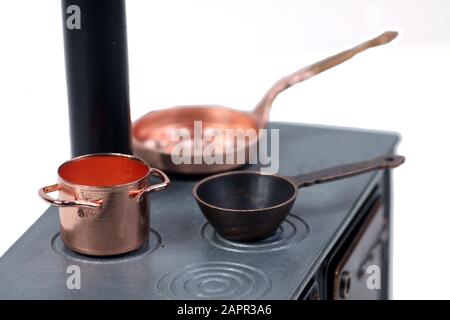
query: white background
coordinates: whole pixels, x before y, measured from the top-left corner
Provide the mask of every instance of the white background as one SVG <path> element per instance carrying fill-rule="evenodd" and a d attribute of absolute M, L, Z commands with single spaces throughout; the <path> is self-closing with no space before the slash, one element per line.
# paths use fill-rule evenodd
<path fill-rule="evenodd" d="M 450 10 L 450 1 L 441 0 L 361 1 L 220 0 L 127 1 L 132 119 L 136 118 L 150 110 L 181 104 L 214 103 L 247 110 L 253 107 L 268 87 L 280 77 L 308 64 L 390 29 L 400 30 L 400 37 L 393 43 L 362 54 L 350 61 L 291 89 L 278 98 L 271 113 L 271 121 L 291 121 L 386 130 L 399 132 L 404 137 L 398 152 L 408 157 L 405 166 L 395 171 L 394 298 L 450 298 L 450 267 L 449 150 Z M 61 11 L 59 1 L 23 1 L 3 1 L 0 13 L 0 134 L 2 155 L 0 169 L 1 218 L 0 225 L 0 255 L 4 253 L 42 213 L 48 206 L 37 197 L 37 188 L 56 182 L 57 165 L 70 157 L 69 135 L 62 35 Z"/>

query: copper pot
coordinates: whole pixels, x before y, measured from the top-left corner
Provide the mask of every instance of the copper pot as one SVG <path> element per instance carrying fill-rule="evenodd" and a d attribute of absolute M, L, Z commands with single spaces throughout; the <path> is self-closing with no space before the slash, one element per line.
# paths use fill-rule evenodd
<path fill-rule="evenodd" d="M 145 196 L 151 192 L 163 190 L 169 186 L 171 180 L 161 171 L 151 167 L 144 161 L 134 156 L 108 153 L 110 154 L 95 154 L 78 157 L 68 161 L 61 165 L 58 170 L 58 184 L 45 187 L 39 190 L 40 197 L 51 205 L 60 207 L 60 218 L 61 238 L 67 247 L 77 252 L 89 255 L 104 256 L 121 254 L 135 250 L 147 244 L 149 239 L 150 221 L 150 205 L 149 198 Z M 152 174 L 163 181 L 154 185 L 150 185 L 149 178 Z M 53 199 L 47 194 L 59 190 L 59 199 Z"/>

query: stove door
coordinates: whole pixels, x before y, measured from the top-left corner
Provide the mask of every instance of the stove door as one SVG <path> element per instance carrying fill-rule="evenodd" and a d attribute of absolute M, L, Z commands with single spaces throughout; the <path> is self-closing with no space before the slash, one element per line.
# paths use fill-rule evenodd
<path fill-rule="evenodd" d="M 335 264 L 334 272 L 329 274 L 332 278 L 332 291 L 331 298 L 339 300 L 348 299 L 358 300 L 386 299 L 388 290 L 387 285 L 387 274 L 388 270 L 387 257 L 388 252 L 387 248 L 389 233 L 388 223 L 385 217 L 384 207 L 379 197 L 370 208 L 367 215 L 355 230 L 353 234 L 340 251 L 341 253 L 336 256 L 341 258 Z"/>

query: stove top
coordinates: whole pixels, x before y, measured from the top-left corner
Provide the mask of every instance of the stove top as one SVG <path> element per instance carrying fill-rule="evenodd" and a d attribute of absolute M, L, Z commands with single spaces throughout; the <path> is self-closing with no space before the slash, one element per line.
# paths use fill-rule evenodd
<path fill-rule="evenodd" d="M 374 185 L 378 172 L 359 176 L 302 190 L 286 220 L 272 237 L 256 243 L 236 243 L 220 237 L 206 221 L 196 204 L 191 191 L 198 178 L 182 177 L 172 177 L 172 186 L 165 192 L 154 194 L 151 199 L 151 233 L 149 246 L 132 253 L 111 258 L 97 258 L 84 256 L 71 251 L 64 246 L 59 235 L 59 217 L 57 208 L 49 208 L 38 220 L 0 259 L 0 299 L 215 299 L 296 299 L 305 287 L 323 259 L 334 245 L 339 234 L 343 232 L 356 213 L 359 206 Z M 398 141 L 398 136 L 394 134 L 347 129 L 280 123 L 272 123 L 270 128 L 280 128 L 280 174 L 293 175 L 353 161 L 360 161 L 393 151 Z M 66 285 L 68 277 L 67 268 L 72 265 L 79 266 L 81 274 L 81 290 L 69 290 Z"/>

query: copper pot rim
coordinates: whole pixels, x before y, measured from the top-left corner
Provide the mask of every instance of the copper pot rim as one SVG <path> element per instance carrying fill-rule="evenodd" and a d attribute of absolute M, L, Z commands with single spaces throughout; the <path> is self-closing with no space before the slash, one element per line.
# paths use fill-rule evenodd
<path fill-rule="evenodd" d="M 79 156 L 74 158 L 66 161 L 59 166 L 57 170 L 58 174 L 58 178 L 61 184 L 74 188 L 92 191 L 100 191 L 110 192 L 113 190 L 119 191 L 125 189 L 136 186 L 138 182 L 149 177 L 153 169 L 148 163 L 148 162 L 136 156 L 118 153 L 95 153 Z M 88 158 L 99 157 L 103 156 L 112 156 L 117 157 L 126 158 L 130 160 L 137 161 L 145 165 L 147 169 L 147 173 L 140 178 L 126 183 L 108 186 L 91 186 L 80 184 L 74 183 L 63 178 L 60 171 L 64 166 L 79 160 Z"/>

